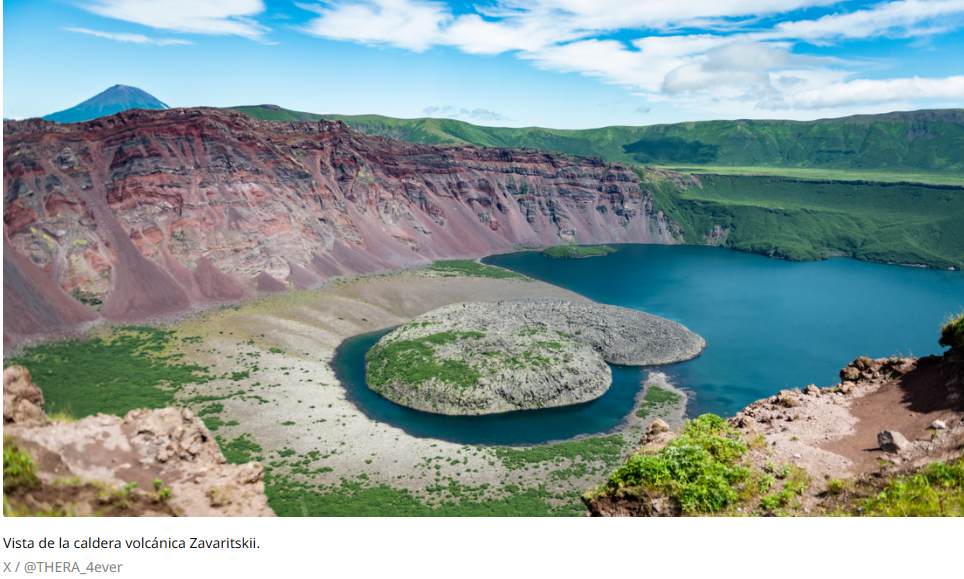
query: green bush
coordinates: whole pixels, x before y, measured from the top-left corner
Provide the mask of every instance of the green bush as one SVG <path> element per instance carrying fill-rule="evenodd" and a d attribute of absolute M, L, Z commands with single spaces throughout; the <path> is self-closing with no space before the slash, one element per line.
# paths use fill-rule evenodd
<path fill-rule="evenodd" d="M 951 316 L 947 319 L 941 331 L 941 337 L 939 341 L 939 345 L 955 348 L 964 348 L 964 311 L 963 311 L 955 317 Z"/>
<path fill-rule="evenodd" d="M 707 414 L 686 423 L 679 435 L 655 455 L 636 454 L 632 456 L 612 474 L 608 483 L 611 491 L 622 487 L 639 486 L 664 493 L 676 500 L 683 511 L 691 513 L 702 512 L 716 512 L 735 502 L 739 498 L 735 485 L 750 479 L 750 470 L 735 463 L 746 453 L 746 446 L 728 424 L 718 416 Z"/>

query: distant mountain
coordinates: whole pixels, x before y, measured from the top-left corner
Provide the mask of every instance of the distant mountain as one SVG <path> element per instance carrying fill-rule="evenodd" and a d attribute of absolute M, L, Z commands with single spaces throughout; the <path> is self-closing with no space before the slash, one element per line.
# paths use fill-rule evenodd
<path fill-rule="evenodd" d="M 286 110 L 275 105 L 232 107 L 250 116 L 264 120 L 295 121 L 339 120 L 364 133 L 420 143 L 470 144 L 494 147 L 526 147 L 570 154 L 601 157 L 607 161 L 692 170 L 730 167 L 751 168 L 754 173 L 790 169 L 851 171 L 868 173 L 883 172 L 908 175 L 908 181 L 927 175 L 960 176 L 964 170 L 964 109 L 925 110 L 806 121 L 772 120 L 743 120 L 707 121 L 645 126 L 618 126 L 580 130 L 563 130 L 534 127 L 512 128 L 477 126 L 458 120 L 433 118 L 399 119 L 375 115 L 323 115 Z"/>
<path fill-rule="evenodd" d="M 116 85 L 74 107 L 45 116 L 44 119 L 63 123 L 81 122 L 135 108 L 146 109 L 166 109 L 170 107 L 150 94 L 138 88 L 124 85 Z"/>

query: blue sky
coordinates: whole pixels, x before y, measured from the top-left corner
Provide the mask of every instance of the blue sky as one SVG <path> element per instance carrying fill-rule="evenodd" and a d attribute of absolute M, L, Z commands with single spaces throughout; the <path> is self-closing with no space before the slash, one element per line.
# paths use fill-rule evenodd
<path fill-rule="evenodd" d="M 223 106 L 270 103 L 297 110 L 323 113 L 376 114 L 407 118 L 429 116 L 457 118 L 481 125 L 577 128 L 737 118 L 808 119 L 925 108 L 964 107 L 964 0 L 904 0 L 879 2 L 810 0 L 489 0 L 476 3 L 409 0 L 264 1 L 260 0 L 9 0 L 3 3 L 3 117 L 36 117 L 70 107 L 117 83 L 140 87 L 171 106 Z"/>

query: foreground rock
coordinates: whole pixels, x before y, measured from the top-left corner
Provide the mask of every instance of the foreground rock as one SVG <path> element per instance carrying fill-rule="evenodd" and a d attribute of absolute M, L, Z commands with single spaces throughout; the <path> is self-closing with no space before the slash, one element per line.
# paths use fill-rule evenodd
<path fill-rule="evenodd" d="M 72 489 L 75 498 L 85 495 L 89 485 L 119 491 L 125 487 L 139 489 L 144 497 L 150 489 L 170 489 L 168 497 L 155 497 L 156 509 L 141 509 L 140 514 L 178 514 L 186 516 L 273 516 L 264 493 L 263 468 L 254 462 L 243 465 L 227 464 L 210 432 L 189 410 L 169 408 L 153 410 L 133 410 L 123 418 L 100 414 L 71 423 L 47 421 L 42 409 L 42 396 L 25 369 L 13 367 L 4 370 L 4 435 L 10 437 L 33 458 L 37 465 L 40 488 L 30 490 L 20 497 L 21 502 L 38 509 L 50 509 L 38 498 L 56 494 L 58 502 L 71 504 L 73 514 L 93 514 L 106 505 L 92 505 L 82 499 L 77 502 L 70 497 Z M 7 417 L 8 400 L 11 407 L 28 411 Z M 115 495 L 105 491 L 101 497 Z"/>
<path fill-rule="evenodd" d="M 475 415 L 576 404 L 599 398 L 609 387 L 613 378 L 606 362 L 628 365 L 652 365 L 676 362 L 696 357 L 706 345 L 704 340 L 677 323 L 640 312 L 608 305 L 551 300 L 507 300 L 493 304 L 473 303 L 453 304 L 425 314 L 382 338 L 368 354 L 368 387 L 396 403 L 416 409 L 449 415 Z"/>

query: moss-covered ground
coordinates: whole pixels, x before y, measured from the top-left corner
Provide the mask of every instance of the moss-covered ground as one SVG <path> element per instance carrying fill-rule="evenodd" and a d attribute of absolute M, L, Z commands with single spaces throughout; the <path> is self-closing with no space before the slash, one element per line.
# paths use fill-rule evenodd
<path fill-rule="evenodd" d="M 174 351 L 177 346 L 175 332 L 146 326 L 127 326 L 103 332 L 103 336 L 84 340 L 76 339 L 34 346 L 25 348 L 20 356 L 5 360 L 4 367 L 15 365 L 25 366 L 44 394 L 47 412 L 79 418 L 100 412 L 122 416 L 134 408 L 159 408 L 171 405 L 185 384 L 206 382 L 213 379 L 204 366 L 181 362 L 185 354 Z"/>

